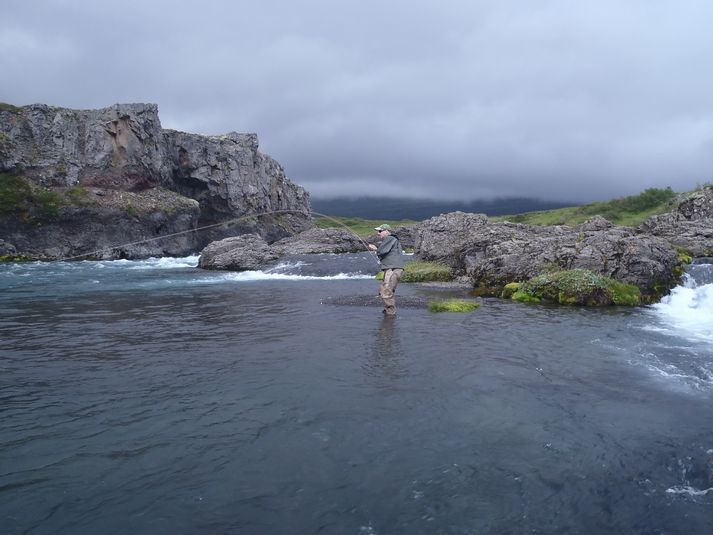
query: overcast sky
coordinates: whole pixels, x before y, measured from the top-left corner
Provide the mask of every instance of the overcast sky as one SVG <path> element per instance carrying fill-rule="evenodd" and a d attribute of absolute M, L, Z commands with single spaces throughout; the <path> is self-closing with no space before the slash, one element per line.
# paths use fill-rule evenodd
<path fill-rule="evenodd" d="M 231 131 L 258 133 L 261 150 L 281 162 L 289 178 L 318 197 L 341 195 L 377 195 L 459 199 L 523 196 L 578 202 L 609 199 L 661 186 L 684 192 L 713 179 L 713 3 L 708 0 L 472 0 L 404 1 L 374 0 L 202 0 L 198 1 L 140 0 L 3 0 L 0 21 L 0 100 L 17 105 L 39 103 L 83 109 L 105 107 L 118 102 L 155 102 L 164 127 L 204 134 L 219 134 Z"/>

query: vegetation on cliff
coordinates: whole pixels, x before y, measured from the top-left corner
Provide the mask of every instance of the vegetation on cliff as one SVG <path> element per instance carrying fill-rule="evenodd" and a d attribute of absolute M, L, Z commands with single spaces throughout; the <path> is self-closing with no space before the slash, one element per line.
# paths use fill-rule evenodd
<path fill-rule="evenodd" d="M 541 301 L 566 305 L 602 306 L 613 305 L 636 306 L 641 304 L 641 293 L 637 286 L 627 284 L 588 270 L 580 269 L 576 269 L 542 274 L 522 283 L 515 283 L 507 285 L 502 295 L 521 302 L 537 302 Z"/>
<path fill-rule="evenodd" d="M 31 183 L 20 177 L 5 173 L 0 173 L 0 217 L 15 217 L 25 222 L 40 222 L 56 217 L 59 209 L 63 201 L 61 196 L 55 191 L 32 185 Z"/>

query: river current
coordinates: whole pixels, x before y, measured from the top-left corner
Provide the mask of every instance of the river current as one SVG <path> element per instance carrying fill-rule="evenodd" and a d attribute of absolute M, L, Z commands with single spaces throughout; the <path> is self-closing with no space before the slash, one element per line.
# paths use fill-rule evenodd
<path fill-rule="evenodd" d="M 425 308 L 400 308 L 397 318 L 385 318 L 377 307 L 327 304 L 335 296 L 374 296 L 377 291 L 374 260 L 367 255 L 316 255 L 281 264 L 263 272 L 228 273 L 197 270 L 197 257 L 135 261 L 28 263 L 0 265 L 0 532 L 6 534 L 190 534 L 195 533 L 388 535 L 393 534 L 713 534 L 713 265 L 704 262 L 691 267 L 684 283 L 658 304 L 646 307 L 593 309 L 524 304 L 483 298 L 481 308 L 470 314 L 433 314 Z M 466 295 L 463 289 L 401 284 L 397 295 L 432 299 Z"/>

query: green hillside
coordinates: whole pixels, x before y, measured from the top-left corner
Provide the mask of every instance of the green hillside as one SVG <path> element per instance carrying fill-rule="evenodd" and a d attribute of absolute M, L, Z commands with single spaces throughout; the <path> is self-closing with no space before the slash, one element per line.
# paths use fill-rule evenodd
<path fill-rule="evenodd" d="M 672 210 L 671 201 L 679 195 L 669 187 L 665 188 L 650 188 L 637 195 L 620 198 L 604 202 L 596 202 L 579 206 L 518 214 L 490 217 L 494 221 L 505 221 L 535 225 L 577 225 L 596 215 L 603 217 L 616 225 L 635 226 L 640 224 L 652 215 L 668 212 Z M 315 219 L 316 225 L 321 228 L 328 228 L 345 226 L 361 236 L 366 236 L 374 233 L 373 228 L 382 223 L 387 223 L 393 226 L 404 226 L 416 223 L 412 220 L 405 220 L 393 221 L 364 219 L 353 217 L 320 217 Z"/>
<path fill-rule="evenodd" d="M 620 198 L 604 202 L 597 202 L 574 207 L 495 217 L 491 218 L 496 221 L 505 221 L 535 225 L 566 225 L 573 226 L 579 224 L 596 215 L 601 216 L 615 224 L 629 226 L 637 226 L 653 215 L 667 212 L 671 210 L 670 202 L 678 195 L 669 187 L 664 189 L 650 188 L 637 195 Z"/>
<path fill-rule="evenodd" d="M 335 228 L 346 227 L 353 232 L 361 237 L 365 237 L 376 233 L 374 229 L 378 226 L 385 223 L 393 227 L 413 225 L 417 221 L 409 220 L 374 220 L 351 217 L 328 216 L 330 217 L 319 217 L 315 218 L 315 225 L 320 228 Z"/>

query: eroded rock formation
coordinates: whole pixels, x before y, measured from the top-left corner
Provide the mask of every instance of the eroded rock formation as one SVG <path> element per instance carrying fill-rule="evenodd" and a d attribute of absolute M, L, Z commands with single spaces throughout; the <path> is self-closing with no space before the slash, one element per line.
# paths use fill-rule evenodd
<path fill-rule="evenodd" d="M 19 107 L 0 105 L 0 177 L 6 199 L 0 206 L 0 238 L 19 254 L 42 258 L 63 258 L 94 251 L 88 258 L 136 258 L 154 255 L 180 255 L 198 251 L 210 241 L 241 233 L 256 233 L 269 241 L 274 241 L 311 227 L 309 196 L 304 189 L 291 183 L 278 163 L 260 152 L 256 135 L 232 133 L 221 136 L 204 136 L 162 129 L 156 104 L 118 104 L 100 110 L 75 110 L 39 105 Z M 144 243 L 103 250 L 108 247 L 149 239 Z M 209 225 L 216 225 L 204 231 L 178 233 Z M 175 236 L 155 239 L 168 234 Z"/>

